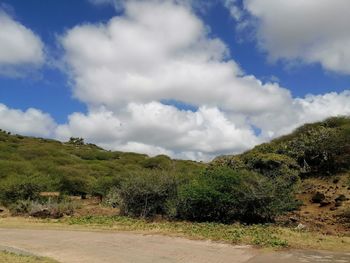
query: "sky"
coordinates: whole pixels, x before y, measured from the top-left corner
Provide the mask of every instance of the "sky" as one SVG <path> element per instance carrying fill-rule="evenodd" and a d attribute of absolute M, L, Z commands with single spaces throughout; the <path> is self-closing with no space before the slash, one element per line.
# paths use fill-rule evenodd
<path fill-rule="evenodd" d="M 23 135 L 52 138 L 66 142 L 70 137 L 79 137 L 110 150 L 133 151 L 151 155 L 164 154 L 176 158 L 208 161 L 218 155 L 240 153 L 258 144 L 288 133 L 304 123 L 319 121 L 332 116 L 350 115 L 350 32 L 348 28 L 350 21 L 350 2 L 346 0 L 157 0 L 26 0 L 0 0 L 0 128 Z"/>

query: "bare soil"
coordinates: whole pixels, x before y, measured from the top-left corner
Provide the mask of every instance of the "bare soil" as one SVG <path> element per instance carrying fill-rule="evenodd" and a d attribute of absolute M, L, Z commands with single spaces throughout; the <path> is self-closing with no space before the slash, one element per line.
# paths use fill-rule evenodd
<path fill-rule="evenodd" d="M 350 209 L 350 174 L 345 174 L 334 177 L 315 178 L 303 180 L 300 192 L 296 197 L 304 203 L 299 210 L 282 217 L 278 220 L 280 224 L 297 226 L 297 225 L 302 224 L 308 230 L 314 231 L 325 234 L 350 236 L 350 223 L 345 220 L 342 216 L 345 210 Z M 321 204 L 313 202 L 312 199 L 317 193 L 323 194 L 325 198 Z M 335 200 L 343 195 L 346 199 L 346 200 L 340 202 Z"/>

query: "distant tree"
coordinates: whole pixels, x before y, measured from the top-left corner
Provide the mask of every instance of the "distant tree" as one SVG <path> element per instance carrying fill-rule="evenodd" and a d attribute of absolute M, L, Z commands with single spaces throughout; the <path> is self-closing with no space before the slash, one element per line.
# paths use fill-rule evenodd
<path fill-rule="evenodd" d="M 75 137 L 71 137 L 68 143 L 71 144 L 80 146 L 85 144 L 84 140 L 83 138 Z"/>

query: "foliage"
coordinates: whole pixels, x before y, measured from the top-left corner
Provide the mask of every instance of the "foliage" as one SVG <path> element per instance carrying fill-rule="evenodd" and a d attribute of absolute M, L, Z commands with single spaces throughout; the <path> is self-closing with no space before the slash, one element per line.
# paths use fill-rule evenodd
<path fill-rule="evenodd" d="M 194 180 L 190 183 L 181 187 L 179 193 L 178 216 L 183 219 L 199 221 L 216 221 L 228 223 L 238 220 L 245 222 L 252 223 L 271 221 L 276 216 L 290 210 L 295 209 L 298 205 L 294 198 L 294 183 L 287 180 L 272 180 L 258 174 L 242 170 L 240 171 L 224 167 L 222 168 L 210 169 L 204 174 Z"/>
<path fill-rule="evenodd" d="M 79 146 L 86 144 L 84 142 L 84 139 L 82 138 L 71 137 L 68 143 L 71 144 Z"/>
<path fill-rule="evenodd" d="M 52 259 L 47 258 L 43 257 L 34 256 L 26 255 L 19 255 L 17 254 L 4 251 L 0 251 L 0 263 L 9 263 L 7 262 L 16 263 L 58 263 L 58 262 Z"/>
<path fill-rule="evenodd" d="M 143 166 L 146 168 L 150 169 L 154 169 L 169 170 L 171 167 L 172 163 L 171 159 L 167 156 L 163 155 L 159 155 L 154 157 L 146 159 L 143 163 Z"/>
<path fill-rule="evenodd" d="M 334 117 L 325 120 L 325 121 L 302 126 L 289 135 L 283 136 L 274 140 L 269 143 L 262 144 L 247 152 L 236 156 L 227 156 L 216 158 L 212 165 L 216 166 L 218 165 L 231 167 L 235 169 L 247 169 L 255 171 L 268 176 L 293 175 L 299 175 L 304 177 L 315 175 L 330 175 L 350 169 L 350 117 Z"/>
<path fill-rule="evenodd" d="M 122 230 L 145 231 L 156 233 L 164 233 L 185 236 L 192 238 L 208 239 L 212 240 L 230 242 L 228 243 L 237 244 L 242 243 L 255 245 L 255 246 L 280 248 L 287 247 L 288 243 L 282 233 L 278 228 L 266 225 L 253 225 L 227 224 L 203 222 L 202 223 L 178 221 L 158 221 L 156 222 L 142 219 L 138 219 L 121 216 L 85 216 L 83 217 L 74 217 L 60 220 L 61 222 L 70 224 L 71 225 L 79 225 L 111 227 L 114 229 Z"/>
<path fill-rule="evenodd" d="M 119 189 L 115 187 L 113 187 L 109 189 L 104 200 L 103 199 L 103 204 L 107 206 L 115 208 L 119 206 L 121 203 L 119 192 Z"/>
<path fill-rule="evenodd" d="M 72 173 L 67 175 L 67 174 L 63 175 L 60 184 L 60 191 L 66 194 L 74 195 L 78 195 L 82 197 L 82 199 L 85 199 L 87 194 L 91 191 L 93 178 L 88 177 L 81 174 L 76 170 L 76 171 L 72 170 Z"/>
<path fill-rule="evenodd" d="M 176 179 L 171 174 L 159 171 L 150 171 L 148 172 L 144 172 L 131 175 L 122 182 L 119 190 L 120 208 L 122 214 L 141 217 L 149 217 L 158 214 L 166 214 L 166 204 L 169 198 L 170 198 L 176 194 Z"/>
<path fill-rule="evenodd" d="M 0 202 L 6 205 L 7 204 L 13 203 L 19 200 L 34 200 L 39 198 L 39 195 L 43 187 L 37 178 L 24 176 L 12 176 L 7 178 L 0 181 Z"/>
<path fill-rule="evenodd" d="M 11 204 L 9 208 L 12 215 L 27 215 L 35 217 L 46 218 L 59 218 L 65 215 L 72 215 L 78 206 L 77 204 L 66 198 L 67 199 L 57 200 L 37 201 L 23 200 L 19 200 L 15 203 Z"/>

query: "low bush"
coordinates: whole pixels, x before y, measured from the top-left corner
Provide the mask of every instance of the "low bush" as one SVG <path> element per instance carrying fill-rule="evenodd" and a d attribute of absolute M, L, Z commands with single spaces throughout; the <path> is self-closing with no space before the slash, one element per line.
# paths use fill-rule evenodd
<path fill-rule="evenodd" d="M 278 215 L 296 208 L 298 204 L 294 198 L 294 184 L 293 180 L 273 180 L 253 172 L 235 170 L 223 167 L 209 170 L 186 185 L 181 186 L 179 190 L 178 199 L 177 216 L 183 219 L 198 221 L 214 221 L 228 223 L 238 220 L 243 222 L 254 223 L 271 221 Z"/>
<path fill-rule="evenodd" d="M 172 166 L 172 161 L 168 156 L 164 155 L 160 155 L 146 159 L 143 163 L 143 167 L 145 168 L 152 169 L 156 169 L 167 170 L 171 168 Z"/>
<path fill-rule="evenodd" d="M 62 217 L 66 215 L 72 215 L 78 207 L 77 203 L 73 202 L 68 199 L 64 199 L 58 202 L 49 200 L 45 202 L 25 200 L 20 200 L 10 205 L 9 209 L 10 209 L 11 214 L 16 216 L 21 215 L 25 215 L 42 218 L 58 218 Z"/>
<path fill-rule="evenodd" d="M 5 205 L 9 204 L 14 203 L 19 200 L 35 200 L 40 198 L 40 193 L 43 189 L 41 182 L 36 177 L 24 176 L 12 176 L 5 179 L 1 180 L 0 187 L 0 202 Z"/>
<path fill-rule="evenodd" d="M 65 168 L 61 168 L 62 175 L 61 177 L 59 189 L 62 192 L 66 194 L 73 195 L 81 196 L 82 200 L 86 198 L 87 194 L 91 192 L 94 181 L 96 179 L 83 173 L 83 171 L 73 167 L 63 167 Z"/>
<path fill-rule="evenodd" d="M 140 172 L 136 174 L 132 174 L 123 181 L 118 192 L 120 203 L 120 210 L 122 214 L 127 215 L 141 217 L 150 217 L 158 214 L 163 215 L 167 214 L 166 208 L 167 201 L 171 198 L 176 195 L 176 180 L 174 175 L 160 171 L 151 171 L 147 172 Z"/>
<path fill-rule="evenodd" d="M 103 204 L 106 206 L 114 208 L 118 207 L 121 203 L 119 192 L 119 189 L 117 187 L 114 187 L 110 188 L 105 197 L 103 200 Z"/>

